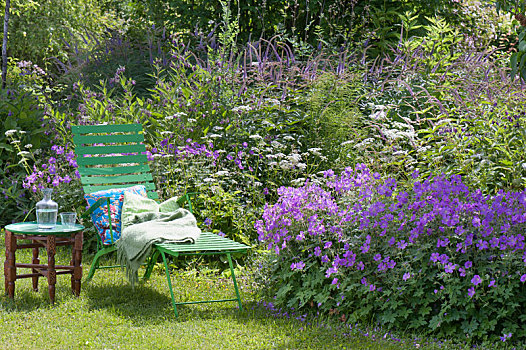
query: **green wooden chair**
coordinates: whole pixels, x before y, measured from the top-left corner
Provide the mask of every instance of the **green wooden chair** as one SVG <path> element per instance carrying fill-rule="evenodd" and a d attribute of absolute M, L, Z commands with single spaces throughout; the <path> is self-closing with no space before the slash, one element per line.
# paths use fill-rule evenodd
<path fill-rule="evenodd" d="M 150 276 L 159 256 L 161 256 L 164 265 L 174 311 L 177 318 L 177 305 L 187 304 L 236 301 L 242 310 L 241 300 L 234 272 L 231 255 L 235 253 L 246 253 L 250 247 L 209 232 L 203 232 L 198 240 L 193 244 L 162 244 L 154 245 L 152 255 L 147 265 L 143 280 L 147 280 Z M 147 196 L 152 199 L 158 200 L 158 195 L 156 191 L 145 151 L 143 128 L 141 124 L 129 124 L 125 125 L 84 125 L 72 126 L 73 139 L 81 181 L 85 193 L 92 193 L 101 190 L 130 187 L 136 185 L 145 185 L 147 192 Z M 167 259 L 169 255 L 175 258 L 189 255 L 224 255 L 228 261 L 235 291 L 236 298 L 228 299 L 181 302 L 176 302 L 169 272 Z M 104 268 L 121 267 L 119 266 L 99 266 L 100 257 L 116 250 L 115 244 L 104 245 L 101 238 L 97 235 L 98 239 L 97 251 L 86 280 L 87 282 L 92 279 L 97 269 Z M 100 198 L 84 213 L 83 217 L 88 217 L 96 208 L 106 206 L 109 213 L 110 198 Z M 189 194 L 186 194 L 177 201 L 191 211 L 193 210 Z M 110 233 L 113 241 L 110 215 Z"/>

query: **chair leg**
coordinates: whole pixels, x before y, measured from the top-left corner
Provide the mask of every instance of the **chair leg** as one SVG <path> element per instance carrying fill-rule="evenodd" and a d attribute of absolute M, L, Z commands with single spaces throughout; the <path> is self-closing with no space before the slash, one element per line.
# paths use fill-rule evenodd
<path fill-rule="evenodd" d="M 156 262 L 158 257 L 160 253 L 158 250 L 155 250 L 154 254 L 151 256 L 144 275 L 143 277 L 143 281 L 147 281 L 150 277 Z"/>
<path fill-rule="evenodd" d="M 102 256 L 112 252 L 116 250 L 116 246 L 109 246 L 111 247 L 104 248 L 98 251 L 95 256 L 94 258 L 87 277 L 85 281 L 85 283 L 86 283 L 90 282 L 99 266 L 99 261 Z"/>
<path fill-rule="evenodd" d="M 237 282 L 235 276 L 233 265 L 231 258 L 231 254 L 229 253 L 226 254 L 230 269 L 232 277 L 235 290 L 238 302 L 239 308 L 241 310 L 243 310 L 240 294 L 238 289 Z"/>
<path fill-rule="evenodd" d="M 178 313 L 177 311 L 176 304 L 172 287 L 172 285 L 169 271 L 166 257 L 163 251 L 161 254 L 163 261 L 165 269 L 167 280 L 171 297 L 172 303 L 174 309 L 175 317 L 178 317 Z"/>

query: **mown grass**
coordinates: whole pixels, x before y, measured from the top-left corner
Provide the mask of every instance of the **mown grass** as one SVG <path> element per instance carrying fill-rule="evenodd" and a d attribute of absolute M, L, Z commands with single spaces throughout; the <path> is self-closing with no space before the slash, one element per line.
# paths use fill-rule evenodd
<path fill-rule="evenodd" d="M 0 348 L 5 349 L 218 349 L 395 349 L 415 347 L 412 341 L 401 343 L 385 340 L 380 336 L 363 335 L 335 319 L 308 317 L 304 320 L 276 316 L 257 303 L 257 295 L 249 276 L 239 276 L 240 289 L 242 294 L 244 310 L 240 311 L 235 303 L 220 303 L 180 306 L 178 319 L 174 315 L 164 273 L 160 268 L 155 270 L 150 281 L 133 289 L 119 269 L 98 270 L 91 283 L 82 285 L 81 297 L 76 298 L 71 293 L 69 275 L 58 276 L 55 306 L 50 305 L 47 288 L 47 281 L 41 279 L 38 292 L 32 292 L 30 278 L 16 281 L 15 299 L 11 300 L 2 293 L 0 297 Z M 178 300 L 182 301 L 208 298 L 231 298 L 234 292 L 229 279 L 212 276 L 196 276 L 194 271 L 176 271 L 172 274 Z M 69 261 L 69 250 L 62 249 L 57 256 L 57 262 L 65 263 Z M 17 252 L 17 262 L 30 261 L 30 250 Z M 0 256 L 5 256 L 3 234 L 0 240 Z M 0 287 L 4 287 L 4 275 L 0 275 Z M 84 265 L 85 276 L 89 265 L 89 260 Z"/>

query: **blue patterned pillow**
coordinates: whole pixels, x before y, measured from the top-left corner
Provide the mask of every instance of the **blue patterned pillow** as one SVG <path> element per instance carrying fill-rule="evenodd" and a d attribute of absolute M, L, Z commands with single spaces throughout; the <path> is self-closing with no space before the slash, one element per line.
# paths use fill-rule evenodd
<path fill-rule="evenodd" d="M 106 204 L 96 209 L 91 215 L 92 220 L 104 245 L 109 245 L 114 243 L 120 238 L 121 230 L 121 217 L 123 201 L 125 192 L 129 192 L 146 197 L 147 197 L 146 189 L 144 185 L 138 185 L 131 187 L 105 190 L 83 195 L 89 206 L 93 205 L 97 200 L 103 197 L 107 197 L 110 198 L 110 206 L 113 237 L 113 241 L 110 232 L 110 227 L 108 217 L 108 209 Z"/>

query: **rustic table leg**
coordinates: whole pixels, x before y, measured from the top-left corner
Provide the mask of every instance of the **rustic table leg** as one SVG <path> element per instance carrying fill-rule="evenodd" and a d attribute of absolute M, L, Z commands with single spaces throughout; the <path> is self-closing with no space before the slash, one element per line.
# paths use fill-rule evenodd
<path fill-rule="evenodd" d="M 55 264 L 56 242 L 56 237 L 50 234 L 47 238 L 47 245 L 48 263 L 47 272 L 48 284 L 48 288 L 50 299 L 52 304 L 54 304 L 55 296 L 56 275 Z"/>
<path fill-rule="evenodd" d="M 37 247 L 35 248 L 33 248 L 33 256 L 32 263 L 35 264 L 39 264 L 40 260 L 39 259 L 39 248 Z M 39 275 L 32 277 L 33 290 L 36 291 L 38 291 L 38 285 Z M 34 268 L 33 267 L 32 272 L 33 274 L 38 273 L 38 270 Z M 32 243 L 36 244 L 39 242 L 36 240 L 32 240 Z"/>
<path fill-rule="evenodd" d="M 17 241 L 16 236 L 11 232 L 5 229 L 6 260 L 4 264 L 5 286 L 5 292 L 10 298 L 14 298 L 15 286 L 16 274 L 15 255 L 17 247 Z"/>
<path fill-rule="evenodd" d="M 71 279 L 71 287 L 74 295 L 78 296 L 80 295 L 82 274 L 82 252 L 83 236 L 83 232 L 79 232 L 73 235 L 72 240 L 73 238 L 72 260 L 70 265 L 74 267 Z"/>

